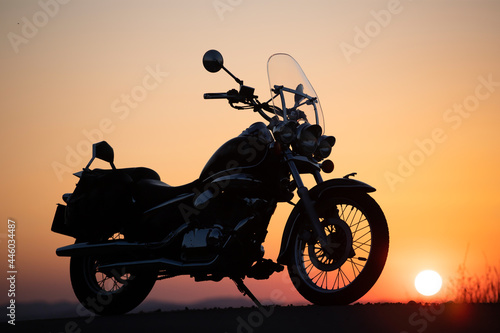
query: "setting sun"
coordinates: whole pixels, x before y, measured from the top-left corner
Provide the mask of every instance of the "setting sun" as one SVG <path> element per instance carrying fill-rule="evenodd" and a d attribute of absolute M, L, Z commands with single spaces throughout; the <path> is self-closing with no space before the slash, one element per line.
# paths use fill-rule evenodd
<path fill-rule="evenodd" d="M 431 296 L 435 294 L 440 291 L 442 284 L 442 279 L 440 275 L 436 272 L 431 270 L 424 270 L 417 275 L 415 279 L 415 287 L 419 293 L 425 296 Z"/>

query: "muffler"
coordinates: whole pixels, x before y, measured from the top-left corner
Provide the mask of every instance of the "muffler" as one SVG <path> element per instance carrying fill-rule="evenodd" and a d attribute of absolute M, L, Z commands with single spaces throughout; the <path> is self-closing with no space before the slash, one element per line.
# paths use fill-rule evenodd
<path fill-rule="evenodd" d="M 140 260 L 124 262 L 120 262 L 109 264 L 101 265 L 100 269 L 104 270 L 105 269 L 109 270 L 112 269 L 118 269 L 125 266 L 128 268 L 134 268 L 138 269 L 142 268 L 153 267 L 164 270 L 168 270 L 172 273 L 181 274 L 192 273 L 198 271 L 204 271 L 208 268 L 216 264 L 219 259 L 219 255 L 216 255 L 212 260 L 204 262 L 198 262 L 188 263 L 169 259 L 165 258 L 161 258 L 146 260 Z"/>
<path fill-rule="evenodd" d="M 99 243 L 95 244 L 86 242 L 65 246 L 57 249 L 56 252 L 57 256 L 64 257 L 80 256 L 99 255 L 116 255 L 133 254 L 137 255 L 147 251 L 147 252 L 151 252 L 151 244 L 122 241 L 115 241 L 111 243 Z"/>

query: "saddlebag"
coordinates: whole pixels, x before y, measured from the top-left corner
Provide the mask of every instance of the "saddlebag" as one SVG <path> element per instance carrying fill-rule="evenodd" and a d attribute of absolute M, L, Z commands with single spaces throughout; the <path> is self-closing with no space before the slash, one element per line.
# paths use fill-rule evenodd
<path fill-rule="evenodd" d="M 92 239 L 99 236 L 110 236 L 115 233 L 118 232 L 136 218 L 137 214 L 135 210 L 132 194 L 133 179 L 127 173 L 121 170 L 105 170 L 95 169 L 93 170 L 84 170 L 78 183 L 74 191 L 69 198 L 65 210 L 65 224 L 67 229 L 65 234 L 70 234 L 74 237 L 82 237 Z"/>
<path fill-rule="evenodd" d="M 51 228 L 51 231 L 57 233 L 69 236 L 76 237 L 66 223 L 66 205 L 58 204 L 57 203 L 57 207 L 56 211 Z"/>

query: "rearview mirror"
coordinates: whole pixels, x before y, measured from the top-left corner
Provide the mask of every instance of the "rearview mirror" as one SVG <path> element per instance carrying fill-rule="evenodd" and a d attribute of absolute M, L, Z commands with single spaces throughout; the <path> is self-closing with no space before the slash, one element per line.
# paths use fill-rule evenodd
<path fill-rule="evenodd" d="M 217 72 L 221 69 L 223 68 L 223 58 L 220 52 L 216 50 L 209 50 L 204 54 L 203 59 L 203 65 L 206 70 L 212 73 L 216 73 Z"/>
<path fill-rule="evenodd" d="M 103 141 L 93 144 L 93 157 L 96 158 L 100 159 L 107 162 L 111 164 L 113 164 L 114 160 L 114 151 L 112 147 L 105 141 Z"/>
<path fill-rule="evenodd" d="M 112 169 L 116 169 L 115 165 L 114 164 L 114 152 L 112 147 L 105 141 L 100 141 L 102 142 L 94 143 L 93 145 L 92 156 L 85 169 L 89 169 L 90 165 L 91 165 L 95 158 L 97 158 L 109 163 L 111 165 Z"/>

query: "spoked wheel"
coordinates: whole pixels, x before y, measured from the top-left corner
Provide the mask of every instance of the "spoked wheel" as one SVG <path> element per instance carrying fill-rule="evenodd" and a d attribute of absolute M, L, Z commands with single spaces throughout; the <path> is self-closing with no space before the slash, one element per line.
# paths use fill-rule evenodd
<path fill-rule="evenodd" d="M 368 292 L 378 279 L 384 267 L 388 252 L 389 238 L 387 223 L 384 215 L 378 204 L 368 195 L 363 193 L 332 196 L 318 203 L 316 209 L 327 236 L 329 247 L 329 251 L 324 251 L 318 241 L 313 237 L 305 217 L 300 221 L 301 227 L 297 228 L 293 237 L 293 248 L 288 267 L 289 274 L 295 286 L 302 296 L 314 304 L 327 305 L 340 305 L 352 303 Z"/>
<path fill-rule="evenodd" d="M 70 263 L 70 273 L 71 281 L 74 292 L 81 304 L 91 312 L 101 315 L 111 315 L 122 314 L 132 310 L 140 304 L 147 296 L 153 287 L 157 278 L 158 271 L 152 270 L 128 270 L 124 267 L 117 269 L 113 269 L 104 271 L 100 269 L 101 265 L 110 262 L 94 256 L 86 256 L 84 257 L 72 257 Z"/>

